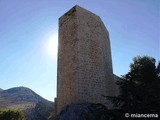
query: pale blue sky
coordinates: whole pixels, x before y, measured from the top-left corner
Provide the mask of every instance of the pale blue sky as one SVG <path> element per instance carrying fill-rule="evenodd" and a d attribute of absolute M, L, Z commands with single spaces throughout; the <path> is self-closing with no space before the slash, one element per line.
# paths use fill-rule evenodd
<path fill-rule="evenodd" d="M 100 16 L 102 20 L 106 26 L 110 34 L 111 47 L 112 51 L 112 60 L 114 73 L 119 76 L 124 74 L 128 72 L 129 68 L 129 64 L 132 62 L 132 58 L 138 55 L 148 55 L 154 57 L 158 61 L 160 57 L 160 0 L 91 0 L 93 1 L 85 0 L 0 0 L 0 88 L 7 89 L 12 87 L 23 86 L 28 87 L 32 89 L 43 97 L 53 101 L 56 94 L 57 59 L 56 55 L 57 53 L 58 18 L 75 5 L 78 5 L 87 9 Z"/>

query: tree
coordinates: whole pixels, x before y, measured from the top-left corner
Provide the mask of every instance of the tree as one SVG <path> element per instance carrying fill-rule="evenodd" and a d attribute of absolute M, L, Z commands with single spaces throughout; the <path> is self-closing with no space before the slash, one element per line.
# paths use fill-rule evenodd
<path fill-rule="evenodd" d="M 0 110 L 0 120 L 25 120 L 25 118 L 23 112 L 19 110 L 14 110 L 6 109 L 8 110 L 4 109 L 6 110 Z"/>
<path fill-rule="evenodd" d="M 138 56 L 133 59 L 133 63 L 130 64 L 130 70 L 126 75 L 122 76 L 120 81 L 117 82 L 120 88 L 120 94 L 116 97 L 110 96 L 106 97 L 113 102 L 114 106 L 118 107 L 123 111 L 126 113 L 159 113 L 160 109 L 160 67 L 160 63 L 159 61 L 157 68 L 155 64 L 156 62 L 156 60 L 155 59 L 151 57 L 145 56 L 142 57 Z"/>

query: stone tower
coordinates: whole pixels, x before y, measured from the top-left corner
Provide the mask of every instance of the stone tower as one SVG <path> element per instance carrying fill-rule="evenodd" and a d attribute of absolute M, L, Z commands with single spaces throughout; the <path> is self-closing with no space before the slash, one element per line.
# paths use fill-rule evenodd
<path fill-rule="evenodd" d="M 59 19 L 59 35 L 58 58 L 57 93 L 57 100 L 56 104 L 57 112 L 59 112 L 61 108 L 68 104 L 73 103 L 82 103 L 87 102 L 96 103 L 100 103 L 104 104 L 107 100 L 102 95 L 115 95 L 113 75 L 111 55 L 111 50 L 110 45 L 109 34 L 99 16 L 98 16 L 93 13 L 78 6 L 75 6 L 61 17 Z"/>

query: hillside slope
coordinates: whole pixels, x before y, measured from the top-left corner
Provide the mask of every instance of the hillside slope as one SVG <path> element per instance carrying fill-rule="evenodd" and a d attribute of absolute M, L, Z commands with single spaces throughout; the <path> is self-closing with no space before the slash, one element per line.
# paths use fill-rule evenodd
<path fill-rule="evenodd" d="M 11 109 L 19 109 L 23 111 L 27 120 L 47 120 L 50 115 L 50 113 L 54 111 L 54 103 L 43 98 L 30 89 L 25 87 L 16 87 L 6 90 L 1 90 L 0 93 L 0 109 L 8 108 Z"/>

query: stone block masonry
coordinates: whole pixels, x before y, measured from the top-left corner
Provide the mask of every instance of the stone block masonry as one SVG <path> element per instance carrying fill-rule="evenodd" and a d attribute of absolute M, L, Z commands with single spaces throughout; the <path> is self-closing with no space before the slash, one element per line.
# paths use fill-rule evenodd
<path fill-rule="evenodd" d="M 106 100 L 102 95 L 116 95 L 114 88 L 115 84 L 113 79 L 114 79 L 112 67 L 111 50 L 110 46 L 109 33 L 105 27 L 99 16 L 98 16 L 93 13 L 78 6 L 75 6 L 61 17 L 59 19 L 59 30 L 58 57 L 57 80 L 57 97 L 56 102 L 57 100 L 56 107 L 58 113 L 61 109 L 61 108 L 68 104 L 73 103 L 82 103 L 86 102 L 95 103 L 100 103 L 105 104 Z M 107 106 L 110 108 L 113 106 L 109 103 Z"/>

